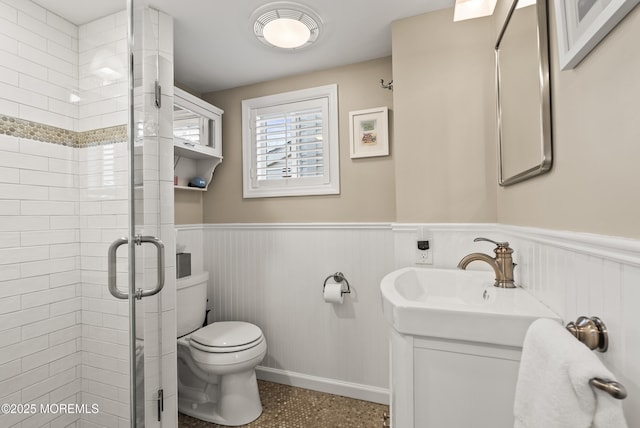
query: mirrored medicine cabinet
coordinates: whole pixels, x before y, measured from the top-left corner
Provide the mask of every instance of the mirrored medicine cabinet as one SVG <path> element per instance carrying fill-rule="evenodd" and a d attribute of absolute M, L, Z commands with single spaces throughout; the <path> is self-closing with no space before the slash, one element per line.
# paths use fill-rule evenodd
<path fill-rule="evenodd" d="M 547 172 L 552 168 L 551 101 L 550 96 L 548 39 L 547 26 L 547 0 L 514 0 L 508 12 L 495 45 L 497 95 L 497 112 L 499 171 L 499 185 L 506 186 L 517 183 Z"/>

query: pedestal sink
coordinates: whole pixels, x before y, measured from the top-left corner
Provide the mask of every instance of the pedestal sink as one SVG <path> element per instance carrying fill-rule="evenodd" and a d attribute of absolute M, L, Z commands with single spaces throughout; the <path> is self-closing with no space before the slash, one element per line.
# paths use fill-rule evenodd
<path fill-rule="evenodd" d="M 560 319 L 557 315 L 522 288 L 502 289 L 493 286 L 494 272 L 408 267 L 391 272 L 382 279 L 380 287 L 384 315 L 391 326 L 391 405 L 392 427 L 397 428 L 440 428 L 467 428 L 472 426 L 497 428 L 513 426 L 512 407 L 522 346 L 527 328 L 537 317 Z"/>

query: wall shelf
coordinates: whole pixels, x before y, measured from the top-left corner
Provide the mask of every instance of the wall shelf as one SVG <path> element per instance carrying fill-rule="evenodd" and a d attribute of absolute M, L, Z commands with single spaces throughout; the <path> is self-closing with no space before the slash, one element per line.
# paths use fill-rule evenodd
<path fill-rule="evenodd" d="M 203 192 L 207 190 L 206 188 L 200 188 L 187 186 L 175 185 L 174 188 L 176 190 L 195 191 Z"/>
<path fill-rule="evenodd" d="M 211 181 L 215 169 L 222 161 L 222 110 L 178 88 L 174 88 L 174 174 L 177 180 L 175 189 L 194 191 L 206 191 Z M 200 188 L 187 186 L 193 177 L 199 177 L 205 179 L 205 188 Z"/>

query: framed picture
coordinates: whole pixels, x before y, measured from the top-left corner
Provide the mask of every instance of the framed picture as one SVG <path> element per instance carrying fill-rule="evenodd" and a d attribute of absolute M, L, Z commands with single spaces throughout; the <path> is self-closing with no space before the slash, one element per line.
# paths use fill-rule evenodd
<path fill-rule="evenodd" d="M 382 156 L 389 155 L 388 111 L 388 107 L 380 107 L 371 109 L 349 112 L 350 132 L 350 158 L 356 158 Z"/>
<path fill-rule="evenodd" d="M 560 65 L 562 70 L 574 69 L 602 39 L 638 4 L 640 0 L 554 0 L 555 7 Z"/>

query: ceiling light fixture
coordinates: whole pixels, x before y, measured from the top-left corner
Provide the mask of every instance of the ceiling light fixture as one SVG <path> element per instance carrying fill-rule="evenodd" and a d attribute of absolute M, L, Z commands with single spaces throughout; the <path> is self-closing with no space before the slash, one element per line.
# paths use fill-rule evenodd
<path fill-rule="evenodd" d="M 497 0 L 456 0 L 455 5 L 453 22 L 459 21 L 493 15 Z"/>
<path fill-rule="evenodd" d="M 312 10 L 304 6 L 290 2 L 279 2 L 267 4 L 257 9 L 252 15 L 251 20 L 255 36 L 261 41 L 269 46 L 285 49 L 299 49 L 309 46 L 317 40 L 321 29 L 321 20 Z"/>

